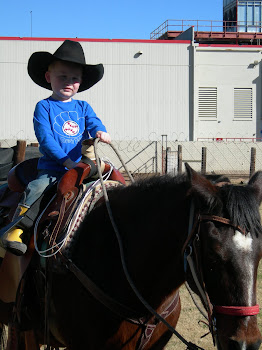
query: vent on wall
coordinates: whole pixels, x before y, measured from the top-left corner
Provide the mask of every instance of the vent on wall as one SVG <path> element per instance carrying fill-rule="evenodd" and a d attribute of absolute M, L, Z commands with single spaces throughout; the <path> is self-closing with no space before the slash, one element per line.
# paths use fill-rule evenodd
<path fill-rule="evenodd" d="M 209 119 L 217 118 L 217 88 L 215 87 L 199 87 L 198 96 L 198 117 L 203 118 L 211 118 Z"/>
<path fill-rule="evenodd" d="M 234 119 L 240 119 L 244 118 L 247 119 L 252 119 L 252 88 L 234 88 Z"/>

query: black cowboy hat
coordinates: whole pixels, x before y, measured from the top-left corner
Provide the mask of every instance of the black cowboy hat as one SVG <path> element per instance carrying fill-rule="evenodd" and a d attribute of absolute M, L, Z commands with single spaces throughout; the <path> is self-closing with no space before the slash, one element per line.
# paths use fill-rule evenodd
<path fill-rule="evenodd" d="M 75 63 L 79 64 L 83 67 L 83 71 L 82 82 L 79 88 L 78 92 L 80 92 L 88 89 L 102 79 L 104 72 L 103 64 L 91 65 L 86 64 L 84 53 L 82 47 L 79 42 L 70 40 L 65 40 L 60 47 L 56 50 L 54 54 L 47 52 L 37 52 L 33 53 L 29 59 L 28 64 L 28 73 L 32 80 L 38 85 L 47 89 L 52 90 L 51 84 L 47 82 L 45 78 L 45 74 L 48 69 L 48 67 L 53 61 L 57 60 Z"/>

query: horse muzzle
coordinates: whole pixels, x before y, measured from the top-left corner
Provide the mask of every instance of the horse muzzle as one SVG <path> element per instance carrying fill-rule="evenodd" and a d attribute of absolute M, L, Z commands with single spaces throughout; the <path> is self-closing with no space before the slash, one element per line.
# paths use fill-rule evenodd
<path fill-rule="evenodd" d="M 239 317 L 225 316 L 220 316 L 217 320 L 217 346 L 218 350 L 259 350 L 262 340 L 261 334 L 258 328 L 257 324 L 257 320 L 256 316 Z"/>
<path fill-rule="evenodd" d="M 237 350 L 258 350 L 260 348 L 261 340 L 258 340 L 254 343 L 249 345 L 242 341 L 234 340 L 230 340 L 228 349 Z"/>

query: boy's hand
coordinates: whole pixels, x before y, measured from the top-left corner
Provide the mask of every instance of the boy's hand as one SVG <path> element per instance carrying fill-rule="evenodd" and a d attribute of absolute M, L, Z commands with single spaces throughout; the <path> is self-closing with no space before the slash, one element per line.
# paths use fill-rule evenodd
<path fill-rule="evenodd" d="M 100 139 L 100 141 L 107 143 L 111 143 L 111 138 L 109 134 L 105 132 L 101 131 L 97 131 L 96 136 L 96 137 Z"/>

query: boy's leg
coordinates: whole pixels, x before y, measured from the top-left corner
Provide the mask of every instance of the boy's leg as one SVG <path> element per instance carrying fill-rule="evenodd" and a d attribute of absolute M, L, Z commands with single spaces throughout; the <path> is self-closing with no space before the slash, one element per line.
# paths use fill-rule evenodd
<path fill-rule="evenodd" d="M 24 215 L 30 207 L 42 194 L 46 190 L 53 185 L 54 182 L 60 179 L 63 174 L 59 172 L 53 171 L 40 171 L 36 179 L 29 183 L 24 193 L 23 199 L 21 201 L 18 206 L 15 214 L 13 220 L 20 216 Z M 20 228 L 13 227 L 12 229 L 4 233 L 4 234 L 1 238 L 0 243 L 5 249 L 16 255 L 21 255 L 25 253 L 27 249 L 27 245 L 23 242 L 21 236 L 24 231 Z"/>

